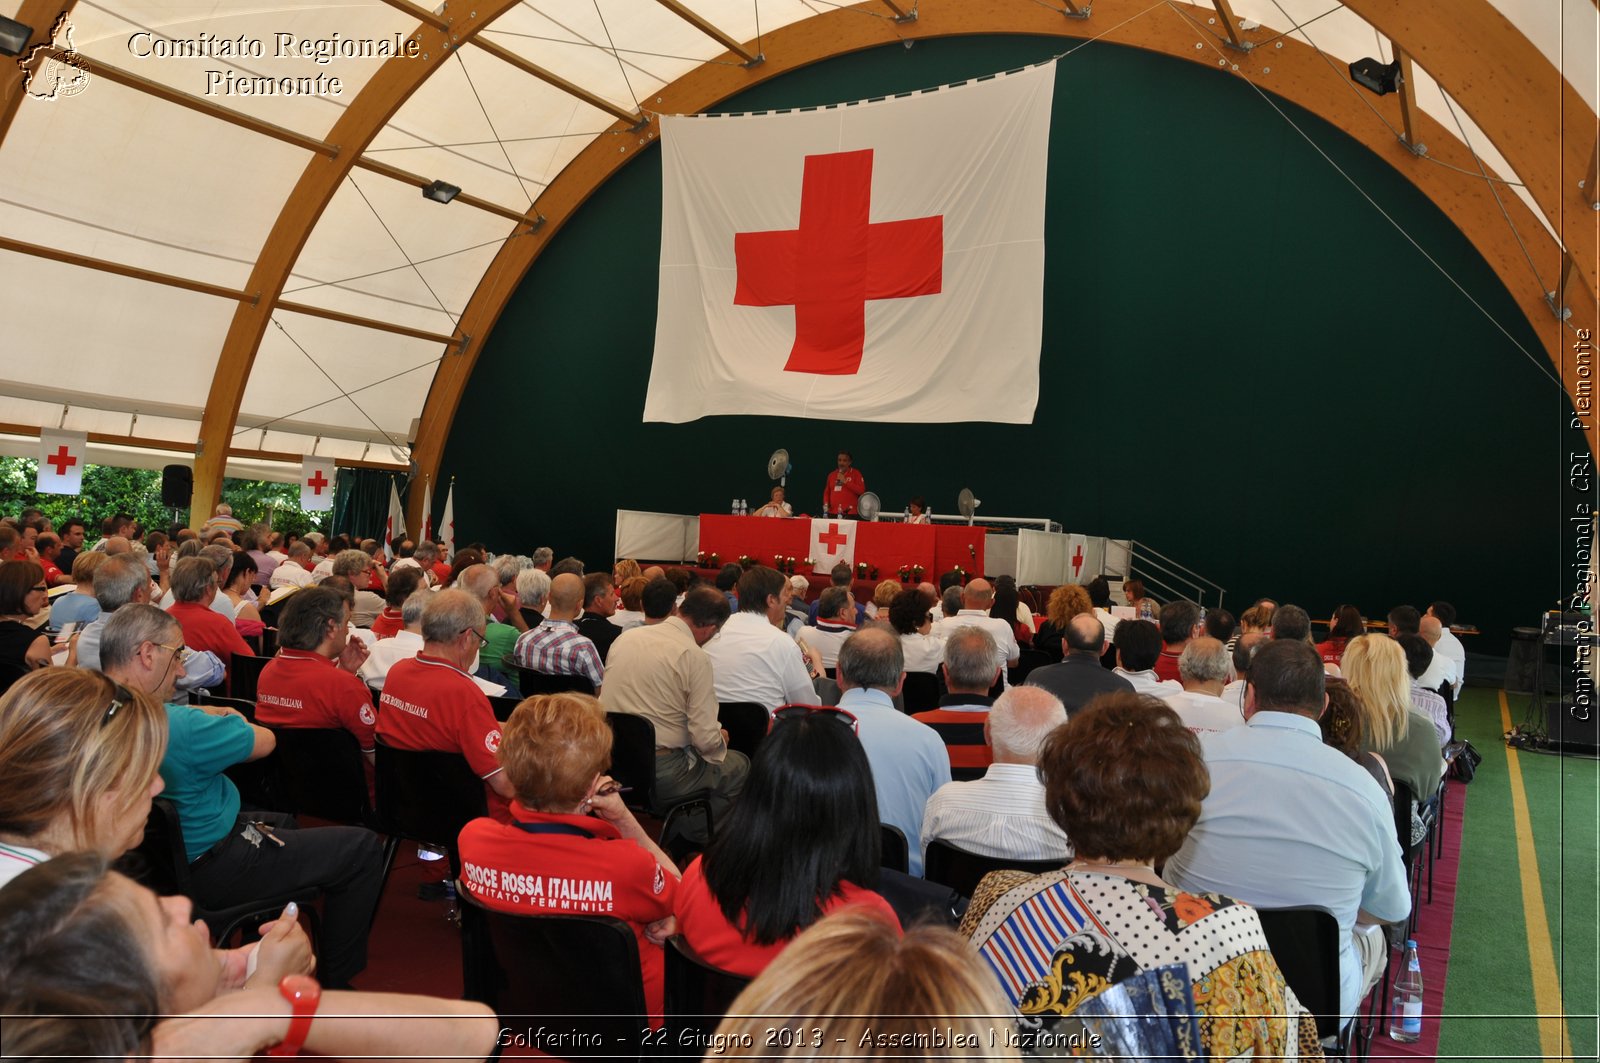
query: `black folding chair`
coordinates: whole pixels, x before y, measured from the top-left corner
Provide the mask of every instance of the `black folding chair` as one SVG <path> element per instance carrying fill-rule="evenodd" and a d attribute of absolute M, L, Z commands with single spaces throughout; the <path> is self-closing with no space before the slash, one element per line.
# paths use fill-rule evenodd
<path fill-rule="evenodd" d="M 882 853 L 880 860 L 881 867 L 909 874 L 909 845 L 906 835 L 899 827 L 886 823 L 880 823 Z"/>
<path fill-rule="evenodd" d="M 665 947 L 665 972 L 664 1023 L 668 1044 L 707 1043 L 704 1039 L 714 1032 L 730 1006 L 752 979 L 716 967 L 697 955 L 681 936 L 673 936 Z M 690 1041 L 686 1037 L 691 1031 L 699 1036 Z"/>
<path fill-rule="evenodd" d="M 1055 663 L 1050 655 L 1040 650 L 1029 648 L 1025 648 L 1020 651 L 1018 666 L 1009 669 L 1009 683 L 1014 686 L 1023 684 L 1030 673 L 1036 668 Z"/>
<path fill-rule="evenodd" d="M 376 779 L 377 813 L 386 833 L 441 848 L 448 853 L 452 878 L 461 872 L 457 840 L 461 830 L 471 820 L 487 814 L 485 786 L 460 754 L 435 751 L 413 751 L 394 748 L 379 741 L 376 747 Z"/>
<path fill-rule="evenodd" d="M 519 668 L 520 677 L 519 688 L 525 698 L 533 695 L 575 692 L 593 695 L 596 691 L 593 683 L 584 676 L 548 674 L 525 668 Z"/>
<path fill-rule="evenodd" d="M 609 711 L 606 715 L 613 732 L 611 777 L 632 791 L 623 796 L 629 808 L 657 816 L 655 749 L 655 727 L 641 716 Z M 710 790 L 701 790 L 688 795 L 664 810 L 659 838 L 671 838 L 670 828 L 678 817 L 694 813 L 703 817 L 707 842 L 714 836 L 714 825 L 708 800 Z"/>
<path fill-rule="evenodd" d="M 229 683 L 229 695 L 235 699 L 256 702 L 258 695 L 258 683 L 261 672 L 272 658 L 267 657 L 233 654 L 228 667 Z"/>
<path fill-rule="evenodd" d="M 927 842 L 924 866 L 924 878 L 950 887 L 963 896 L 971 897 L 977 885 L 985 875 L 998 870 L 1021 870 L 1036 874 L 1059 870 L 1067 859 L 1041 860 L 1027 860 L 982 856 L 937 839 Z"/>
<path fill-rule="evenodd" d="M 719 722 L 729 735 L 728 743 L 730 748 L 742 753 L 753 760 L 757 749 L 769 731 L 771 718 L 765 706 L 755 703 L 744 703 L 733 702 L 719 704 Z"/>
<path fill-rule="evenodd" d="M 938 708 L 941 686 L 939 677 L 936 673 L 922 672 L 906 672 L 902 690 L 902 694 L 906 713 L 911 714 Z"/>
<path fill-rule="evenodd" d="M 512 712 L 525 699 L 507 696 L 489 696 L 490 706 L 497 720 L 501 722 L 508 720 Z"/>
<path fill-rule="evenodd" d="M 1271 951 L 1287 983 L 1301 1003 L 1314 1015 L 1319 1038 L 1335 1038 L 1336 1051 L 1343 1053 L 1347 1047 L 1349 1026 L 1340 1010 L 1340 973 L 1341 931 L 1336 917 L 1328 910 L 1317 907 L 1261 908 L 1255 909 Z"/>

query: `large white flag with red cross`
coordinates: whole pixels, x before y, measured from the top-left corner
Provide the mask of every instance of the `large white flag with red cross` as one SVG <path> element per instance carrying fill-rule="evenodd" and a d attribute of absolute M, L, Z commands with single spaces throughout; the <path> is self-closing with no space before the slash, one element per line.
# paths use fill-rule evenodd
<path fill-rule="evenodd" d="M 1046 167 L 1055 65 L 1051 64 L 904 97 L 781 114 L 663 117 L 663 220 L 657 329 L 644 421 L 683 422 L 714 414 L 758 414 L 900 422 L 994 421 L 1029 424 L 1036 404 L 1042 328 Z"/>
<path fill-rule="evenodd" d="M 841 560 L 854 568 L 854 552 L 857 522 L 853 520 L 820 518 L 812 518 L 810 546 L 814 574 L 828 575 Z"/>
<path fill-rule="evenodd" d="M 82 478 L 86 457 L 87 437 L 85 432 L 43 429 L 40 435 L 40 451 L 37 475 L 36 490 L 41 493 L 78 495 L 81 491 Z"/>
<path fill-rule="evenodd" d="M 333 459 L 307 455 L 303 457 L 302 465 L 300 506 L 303 511 L 312 512 L 332 510 L 333 505 L 335 464 Z"/>

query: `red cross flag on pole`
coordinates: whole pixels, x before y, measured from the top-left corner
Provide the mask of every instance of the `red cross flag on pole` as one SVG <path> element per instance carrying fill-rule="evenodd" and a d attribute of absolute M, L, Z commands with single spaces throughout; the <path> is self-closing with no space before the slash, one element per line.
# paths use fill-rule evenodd
<path fill-rule="evenodd" d="M 41 431 L 39 460 L 36 486 L 39 493 L 76 495 L 81 493 L 82 476 L 86 457 L 87 437 L 85 432 L 46 429 Z"/>
<path fill-rule="evenodd" d="M 656 341 L 643 420 L 681 423 L 716 414 L 758 414 L 898 422 L 994 421 L 1029 424 L 1037 401 L 1042 326 L 1046 165 L 1055 66 L 1051 64 L 900 98 L 787 114 L 663 117 L 663 225 Z"/>
<path fill-rule="evenodd" d="M 456 550 L 456 537 L 453 507 L 453 479 L 447 489 L 447 495 L 439 531 L 439 540 L 446 558 L 453 558 Z"/>
<path fill-rule="evenodd" d="M 1099 574 L 1097 570 L 1091 571 L 1090 557 L 1087 551 L 1088 543 L 1086 535 L 1069 533 L 1067 543 L 1067 555 L 1066 560 L 1068 577 L 1068 582 L 1081 585 L 1086 584 Z"/>
<path fill-rule="evenodd" d="M 302 465 L 300 506 L 303 511 L 314 512 L 331 510 L 333 506 L 335 467 L 333 459 L 307 455 L 303 457 Z"/>
<path fill-rule="evenodd" d="M 392 560 L 394 556 L 392 543 L 403 539 L 405 535 L 404 512 L 399 499 L 395 479 L 391 476 L 391 488 L 388 513 L 386 523 L 383 548 L 387 559 Z"/>
<path fill-rule="evenodd" d="M 813 518 L 811 532 L 811 555 L 814 560 L 814 573 L 828 575 L 841 560 L 854 568 L 854 550 L 857 522 L 852 520 Z"/>
<path fill-rule="evenodd" d="M 435 528 L 432 515 L 432 504 L 431 481 L 425 481 L 423 499 L 422 524 L 421 539 L 428 541 L 435 541 Z"/>

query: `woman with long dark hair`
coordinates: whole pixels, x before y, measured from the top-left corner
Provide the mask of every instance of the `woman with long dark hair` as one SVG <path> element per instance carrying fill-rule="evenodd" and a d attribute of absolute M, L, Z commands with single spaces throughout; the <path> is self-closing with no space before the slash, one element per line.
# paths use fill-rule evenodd
<path fill-rule="evenodd" d="M 700 958 L 731 973 L 754 977 L 787 946 L 795 935 L 832 912 L 855 905 L 875 910 L 897 927 L 899 923 L 887 901 L 877 893 L 881 849 L 878 810 L 870 768 L 850 714 L 837 710 L 795 706 L 779 710 L 773 730 L 757 750 L 745 789 L 707 852 L 688 867 L 678 888 L 675 909 L 680 932 Z"/>
<path fill-rule="evenodd" d="M 1352 605 L 1342 604 L 1335 611 L 1331 620 L 1328 638 L 1316 647 L 1323 662 L 1340 665 L 1347 645 L 1351 639 L 1361 637 L 1366 633 L 1364 620 L 1358 608 Z"/>

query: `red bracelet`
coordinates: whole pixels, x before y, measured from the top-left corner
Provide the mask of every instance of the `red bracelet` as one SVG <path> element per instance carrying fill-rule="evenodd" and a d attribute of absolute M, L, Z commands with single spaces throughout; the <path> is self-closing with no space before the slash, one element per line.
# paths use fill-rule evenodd
<path fill-rule="evenodd" d="M 319 1006 L 322 991 L 318 982 L 309 976 L 301 974 L 292 974 L 284 977 L 279 984 L 279 993 L 291 1004 L 292 1015 L 286 1036 L 282 1042 L 266 1050 L 265 1054 L 272 1056 L 293 1056 L 299 1053 L 309 1034 L 310 1028 Z"/>

